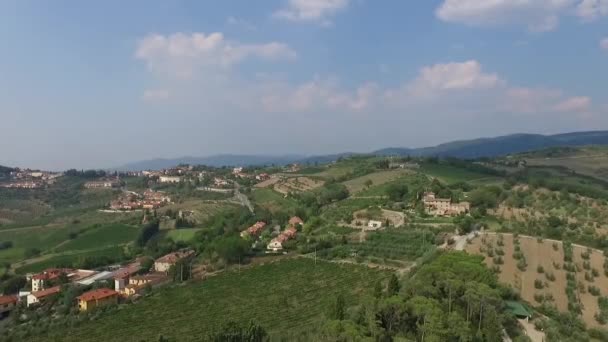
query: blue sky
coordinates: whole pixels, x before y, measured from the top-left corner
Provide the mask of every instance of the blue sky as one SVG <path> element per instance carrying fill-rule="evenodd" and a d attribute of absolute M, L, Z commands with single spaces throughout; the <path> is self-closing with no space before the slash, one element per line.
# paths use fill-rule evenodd
<path fill-rule="evenodd" d="M 93 2 L 8 0 L 0 3 L 0 147 L 0 164 L 57 169 L 117 166 L 129 161 L 160 157 L 199 156 L 221 153 L 269 154 L 315 154 L 348 151 L 366 151 L 389 146 L 420 147 L 457 139 L 525 132 L 549 133 L 608 128 L 608 0 L 414 0 L 410 1 L 332 0 L 114 1 Z"/>

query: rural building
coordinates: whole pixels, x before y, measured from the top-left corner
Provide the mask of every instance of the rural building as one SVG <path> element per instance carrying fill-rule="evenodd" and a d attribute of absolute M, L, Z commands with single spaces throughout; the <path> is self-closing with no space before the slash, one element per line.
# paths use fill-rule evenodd
<path fill-rule="evenodd" d="M 156 272 L 168 272 L 170 268 L 178 262 L 182 260 L 190 257 L 194 255 L 194 250 L 184 250 L 171 253 L 157 259 L 154 264 L 154 268 Z"/>
<path fill-rule="evenodd" d="M 253 225 L 248 228 L 244 231 L 241 232 L 241 237 L 251 236 L 256 237 L 261 234 L 261 233 L 264 229 L 266 227 L 266 223 L 262 221 L 258 221 Z"/>
<path fill-rule="evenodd" d="M 301 226 L 305 223 L 303 221 L 300 217 L 296 216 L 293 216 L 295 217 L 291 217 L 288 223 L 290 225 L 288 226 L 295 227 Z"/>
<path fill-rule="evenodd" d="M 158 180 L 161 183 L 179 183 L 182 179 L 181 177 L 177 176 L 160 176 Z"/>
<path fill-rule="evenodd" d="M 373 220 L 369 220 L 367 226 L 371 229 L 377 229 L 382 227 L 382 223 L 381 221 Z"/>
<path fill-rule="evenodd" d="M 59 286 L 55 286 L 44 290 L 32 292 L 27 297 L 27 305 L 28 307 L 35 304 L 43 302 L 50 297 L 51 297 L 61 292 L 61 287 Z"/>
<path fill-rule="evenodd" d="M 84 184 L 84 187 L 88 189 L 93 189 L 112 188 L 116 188 L 121 186 L 120 180 L 118 178 L 116 179 L 101 180 L 95 181 L 89 181 Z"/>
<path fill-rule="evenodd" d="M 40 273 L 36 274 L 31 277 L 31 284 L 32 292 L 43 291 L 47 285 L 49 281 L 52 281 L 57 279 L 63 274 L 67 276 L 68 273 L 72 272 L 72 270 L 64 269 L 48 269 Z"/>
<path fill-rule="evenodd" d="M 225 179 L 217 177 L 215 177 L 214 180 L 214 185 L 217 187 L 224 187 L 229 185 L 230 183 Z"/>
<path fill-rule="evenodd" d="M 128 285 L 121 289 L 120 294 L 125 297 L 129 297 L 140 294 L 147 286 L 155 286 L 167 281 L 168 280 L 167 276 L 163 273 L 149 273 L 151 274 L 133 276 L 129 280 Z"/>
<path fill-rule="evenodd" d="M 132 264 L 117 270 L 113 272 L 114 281 L 115 285 L 115 291 L 121 291 L 124 287 L 128 285 L 130 277 L 134 276 L 138 272 L 142 269 L 139 263 L 134 263 Z"/>
<path fill-rule="evenodd" d="M 428 192 L 423 195 L 423 202 L 426 212 L 431 215 L 440 216 L 454 216 L 467 213 L 470 211 L 470 205 L 468 202 L 452 203 L 451 198 L 439 198 L 434 195 L 436 194 L 432 192 Z"/>
<path fill-rule="evenodd" d="M 262 173 L 258 175 L 255 176 L 256 180 L 260 181 L 264 181 L 270 179 L 270 175 L 266 173 Z"/>
<path fill-rule="evenodd" d="M 94 273 L 90 276 L 82 279 L 76 282 L 78 284 L 87 286 L 90 285 L 94 284 L 95 282 L 110 279 L 113 277 L 113 273 L 109 271 L 100 271 L 102 272 L 98 272 Z"/>
<path fill-rule="evenodd" d="M 242 173 L 244 168 L 242 167 L 235 167 L 234 169 L 233 167 L 232 173 L 233 175 L 237 175 Z"/>
<path fill-rule="evenodd" d="M 267 249 L 275 252 L 279 251 L 283 249 L 282 244 L 281 242 L 276 239 L 274 239 L 267 245 Z"/>
<path fill-rule="evenodd" d="M 7 295 L 3 296 L 0 296 L 0 315 L 4 315 L 14 309 L 18 301 L 18 297 L 14 295 Z"/>
<path fill-rule="evenodd" d="M 146 200 L 154 201 L 159 202 L 163 202 L 170 203 L 172 198 L 165 193 L 166 192 L 156 191 L 149 189 L 144 192 L 143 195 Z"/>
<path fill-rule="evenodd" d="M 78 303 L 78 307 L 80 311 L 85 311 L 93 309 L 102 306 L 112 304 L 116 304 L 118 301 L 118 292 L 110 289 L 105 288 L 101 288 L 95 290 L 89 291 L 82 294 L 81 296 L 77 297 Z"/>
<path fill-rule="evenodd" d="M 18 182 L 14 182 L 3 184 L 0 186 L 7 188 L 12 188 L 29 189 L 33 189 L 42 187 L 43 184 L 41 182 L 27 181 L 22 181 Z"/>

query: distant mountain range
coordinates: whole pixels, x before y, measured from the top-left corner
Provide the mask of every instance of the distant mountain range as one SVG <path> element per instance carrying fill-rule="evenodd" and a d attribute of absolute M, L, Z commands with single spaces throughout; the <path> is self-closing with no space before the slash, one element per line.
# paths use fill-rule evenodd
<path fill-rule="evenodd" d="M 552 135 L 530 134 L 515 134 L 491 138 L 483 138 L 450 142 L 431 147 L 417 148 L 404 148 L 396 147 L 386 148 L 366 153 L 360 153 L 348 152 L 336 154 L 312 156 L 292 155 L 275 156 L 271 155 L 240 155 L 224 154 L 205 157 L 185 157 L 170 159 L 157 159 L 140 161 L 124 165 L 113 169 L 120 170 L 154 170 L 173 167 L 179 164 L 204 165 L 220 167 L 225 166 L 270 165 L 284 165 L 292 163 L 324 163 L 333 161 L 339 158 L 356 154 L 369 154 L 391 156 L 426 156 L 453 157 L 469 159 L 484 157 L 494 157 L 552 147 L 563 146 L 608 145 L 608 131 L 587 131 Z"/>

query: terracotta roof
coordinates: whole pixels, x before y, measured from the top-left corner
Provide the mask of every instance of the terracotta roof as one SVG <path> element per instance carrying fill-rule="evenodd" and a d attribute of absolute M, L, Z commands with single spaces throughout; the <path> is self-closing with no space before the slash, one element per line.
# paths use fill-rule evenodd
<path fill-rule="evenodd" d="M 184 251 L 180 251 L 168 254 L 156 260 L 155 262 L 162 263 L 166 263 L 173 264 L 182 259 L 190 256 L 194 254 L 194 251 L 190 250 L 186 250 Z"/>
<path fill-rule="evenodd" d="M 6 295 L 4 296 L 0 296 L 0 305 L 4 305 L 12 303 L 16 303 L 18 299 L 17 296 L 11 295 Z"/>
<path fill-rule="evenodd" d="M 302 219 L 299 217 L 295 216 L 289 219 L 289 225 L 293 225 L 292 226 L 296 225 L 300 225 L 304 223 Z"/>
<path fill-rule="evenodd" d="M 115 291 L 110 289 L 104 288 L 100 288 L 100 289 L 89 291 L 82 294 L 81 296 L 77 297 L 78 300 L 85 301 L 89 301 L 102 299 L 117 295 L 119 293 Z"/>
<path fill-rule="evenodd" d="M 39 299 L 55 294 L 59 293 L 61 291 L 61 287 L 59 286 L 55 286 L 41 291 L 33 292 L 30 294 L 32 295 Z"/>

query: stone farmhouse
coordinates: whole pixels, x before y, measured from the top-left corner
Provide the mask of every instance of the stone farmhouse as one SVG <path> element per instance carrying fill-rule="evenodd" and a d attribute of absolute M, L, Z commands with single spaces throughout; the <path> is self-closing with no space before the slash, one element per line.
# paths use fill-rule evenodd
<path fill-rule="evenodd" d="M 431 215 L 438 216 L 454 216 L 468 213 L 470 210 L 470 203 L 468 202 L 452 203 L 450 198 L 437 198 L 434 192 L 428 192 L 423 195 L 423 202 L 426 212 Z"/>

